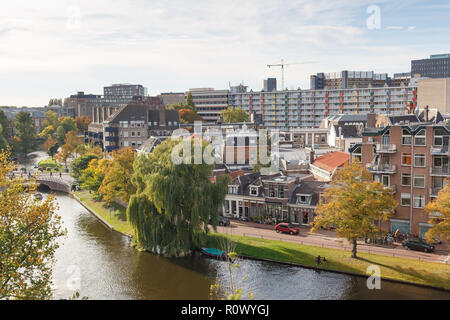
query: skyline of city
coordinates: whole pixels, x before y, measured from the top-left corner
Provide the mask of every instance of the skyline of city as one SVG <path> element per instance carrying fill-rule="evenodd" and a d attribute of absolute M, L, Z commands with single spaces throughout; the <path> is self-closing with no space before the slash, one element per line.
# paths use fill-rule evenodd
<path fill-rule="evenodd" d="M 0 31 L 0 58 L 2 97 L 0 105 L 31 106 L 44 106 L 51 97 L 65 98 L 77 91 L 100 94 L 103 86 L 115 83 L 140 83 L 147 87 L 150 95 L 173 91 L 186 91 L 190 88 L 203 87 L 226 89 L 243 81 L 250 89 L 261 90 L 265 78 L 276 77 L 281 84 L 280 68 L 268 68 L 267 64 L 279 63 L 282 58 L 286 62 L 318 61 L 314 63 L 286 67 L 285 73 L 286 87 L 309 89 L 309 76 L 318 72 L 337 72 L 343 70 L 355 70 L 381 72 L 390 74 L 410 71 L 411 60 L 426 58 L 431 54 L 450 52 L 446 40 L 449 28 L 444 22 L 450 8 L 444 1 L 427 2 L 423 1 L 360 1 L 356 3 L 345 0 L 333 3 L 314 1 L 240 3 L 234 2 L 223 4 L 217 2 L 197 3 L 187 7 L 176 1 L 169 4 L 158 1 L 149 4 L 142 1 L 131 1 L 109 5 L 104 1 L 93 3 L 67 1 L 55 4 L 45 0 L 37 5 L 20 2 L 2 4 Z"/>

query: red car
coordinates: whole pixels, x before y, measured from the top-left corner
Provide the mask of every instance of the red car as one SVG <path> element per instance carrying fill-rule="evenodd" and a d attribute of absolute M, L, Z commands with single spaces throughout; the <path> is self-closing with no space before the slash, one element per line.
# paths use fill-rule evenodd
<path fill-rule="evenodd" d="M 276 232 L 279 233 L 279 232 L 288 233 L 292 235 L 296 234 L 295 235 L 299 234 L 299 228 L 292 225 L 288 223 L 279 223 L 275 228 Z"/>

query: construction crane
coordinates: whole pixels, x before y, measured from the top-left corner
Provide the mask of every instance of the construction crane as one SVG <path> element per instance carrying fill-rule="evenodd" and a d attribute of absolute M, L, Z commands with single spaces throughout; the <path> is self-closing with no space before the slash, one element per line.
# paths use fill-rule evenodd
<path fill-rule="evenodd" d="M 308 64 L 313 63 L 317 63 L 317 61 L 304 62 L 294 63 L 284 63 L 284 61 L 285 60 L 281 59 L 281 63 L 277 64 L 270 64 L 266 65 L 270 68 L 273 67 L 281 67 L 282 78 L 281 89 L 283 90 L 285 89 L 284 84 L 284 68 L 291 65 Z"/>

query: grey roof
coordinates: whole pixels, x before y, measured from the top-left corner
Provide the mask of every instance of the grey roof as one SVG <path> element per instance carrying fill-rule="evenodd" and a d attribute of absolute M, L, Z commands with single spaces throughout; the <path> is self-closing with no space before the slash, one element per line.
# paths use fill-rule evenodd
<path fill-rule="evenodd" d="M 388 117 L 389 121 L 391 125 L 398 124 L 400 124 L 400 122 L 406 123 L 409 122 L 411 123 L 418 122 L 420 121 L 416 114 L 408 114 L 406 115 L 392 115 Z"/>
<path fill-rule="evenodd" d="M 162 139 L 158 137 L 154 137 L 152 136 L 145 141 L 139 149 L 140 152 L 148 153 L 152 152 L 155 147 L 162 142 L 163 139 Z"/>
<path fill-rule="evenodd" d="M 296 204 L 297 200 L 297 194 L 303 194 L 312 196 L 311 201 L 309 204 L 311 206 L 316 206 L 319 201 L 320 195 L 324 190 L 325 188 L 329 186 L 327 182 L 316 181 L 312 180 L 306 180 L 299 182 L 301 183 L 297 185 L 292 192 L 291 196 L 289 198 L 289 204 Z"/>
<path fill-rule="evenodd" d="M 338 119 L 338 123 L 340 124 L 346 122 L 363 122 L 363 123 L 367 121 L 367 115 L 365 114 L 344 114 Z"/>
<path fill-rule="evenodd" d="M 341 134 L 342 134 L 344 138 L 355 138 L 362 137 L 362 130 L 359 129 L 357 125 L 342 125 L 338 126 L 334 126 L 334 128 L 336 132 L 337 135 L 339 135 L 339 128 L 341 128 Z"/>
<path fill-rule="evenodd" d="M 126 104 L 128 105 L 124 105 L 107 119 L 108 122 L 130 121 L 137 121 L 135 120 L 143 121 L 147 121 L 147 105 L 139 104 Z"/>

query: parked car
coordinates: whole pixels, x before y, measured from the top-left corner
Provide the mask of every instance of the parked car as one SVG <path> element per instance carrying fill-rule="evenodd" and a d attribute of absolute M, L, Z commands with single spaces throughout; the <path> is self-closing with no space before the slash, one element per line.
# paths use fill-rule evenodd
<path fill-rule="evenodd" d="M 434 245 L 430 244 L 425 241 L 421 239 L 407 239 L 402 242 L 402 246 L 407 249 L 416 250 L 416 251 L 433 252 L 435 249 Z"/>
<path fill-rule="evenodd" d="M 222 216 L 219 216 L 218 218 L 218 222 L 219 226 L 228 226 L 230 225 L 230 221 L 226 218 Z"/>
<path fill-rule="evenodd" d="M 292 225 L 288 223 L 280 223 L 275 226 L 275 229 L 277 233 L 283 232 L 281 233 L 288 233 L 292 235 L 300 234 L 299 233 L 299 228 Z"/>

